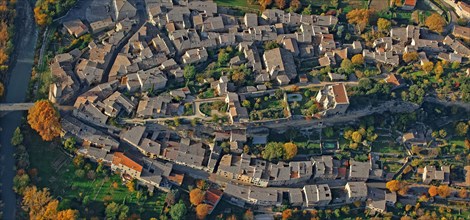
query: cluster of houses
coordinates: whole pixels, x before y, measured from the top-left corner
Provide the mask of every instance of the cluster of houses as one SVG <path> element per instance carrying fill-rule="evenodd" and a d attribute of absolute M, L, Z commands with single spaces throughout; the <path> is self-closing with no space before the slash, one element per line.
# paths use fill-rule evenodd
<path fill-rule="evenodd" d="M 228 76 L 223 75 L 217 80 L 210 81 L 220 99 L 226 103 L 229 122 L 237 126 L 249 122 L 248 109 L 241 104 L 251 94 L 269 93 L 266 82 L 273 82 L 280 87 L 295 82 L 308 83 L 306 75 L 297 73 L 298 60 L 317 57 L 321 66 L 334 66 L 355 54 L 362 54 L 367 62 L 398 66 L 402 55 L 408 52 L 418 51 L 421 62 L 426 62 L 427 57 L 434 56 L 444 60 L 461 62 L 465 58 L 470 58 L 470 51 L 458 38 L 468 38 L 470 31 L 465 27 L 455 26 L 452 36 L 448 36 L 441 42 L 421 38 L 421 29 L 414 26 L 393 28 L 389 37 L 376 39 L 373 52 L 364 48 L 359 40 L 347 45 L 338 44 L 328 29 L 338 23 L 338 18 L 332 15 L 305 15 L 274 9 L 266 9 L 260 16 L 248 12 L 241 18 L 228 14 L 211 1 L 165 0 L 145 0 L 147 22 L 139 21 L 138 8 L 126 0 L 112 0 L 107 3 L 94 1 L 95 7 L 90 8 L 93 19 L 68 21 L 64 23 L 64 31 L 77 39 L 91 33 L 95 39 L 83 50 L 75 49 L 67 53 L 57 55 L 49 66 L 55 80 L 50 86 L 49 99 L 55 103 L 74 106 L 73 114 L 62 119 L 62 134 L 64 138 L 75 137 L 82 147 L 77 151 L 80 155 L 108 166 L 127 180 L 136 179 L 151 190 L 158 188 L 167 191 L 173 185 L 180 186 L 185 176 L 173 169 L 173 164 L 183 165 L 191 169 L 203 170 L 224 181 L 225 189 L 223 193 L 233 203 L 239 205 L 280 206 L 286 195 L 292 205 L 308 208 L 361 201 L 368 201 L 368 208 L 385 213 L 387 205 L 393 205 L 396 201 L 396 194 L 366 186 L 369 179 L 391 179 L 391 175 L 384 171 L 377 155 L 370 155 L 368 161 L 338 160 L 328 155 L 297 161 L 272 163 L 243 153 L 243 147 L 249 140 L 253 144 L 267 144 L 267 132 L 259 130 L 248 131 L 240 128 L 214 133 L 214 140 L 209 144 L 181 137 L 174 132 L 163 130 L 157 125 L 135 125 L 125 128 L 117 125 L 117 118 L 141 119 L 170 118 L 183 115 L 186 103 L 194 104 L 195 96 L 187 87 L 177 88 L 173 86 L 184 81 L 184 66 L 195 65 L 214 59 L 211 55 L 217 49 L 231 46 L 240 52 L 228 62 L 233 67 L 244 65 L 253 71 L 256 86 L 236 89 Z M 345 114 L 350 103 L 344 83 L 337 83 L 323 87 L 314 98 L 320 104 L 322 116 Z M 438 169 L 430 166 L 423 169 L 423 182 L 427 184 L 434 180 L 448 182 L 450 167 Z M 211 189 L 206 192 L 206 203 L 215 207 L 222 196 L 222 191 Z M 119 152 L 119 145 L 125 145 L 139 151 L 139 155 Z M 261 45 L 268 41 L 276 41 L 281 47 L 265 50 Z M 386 81 L 399 86 L 401 82 L 392 73 Z M 231 154 L 223 153 L 222 142 L 228 143 Z M 304 188 L 279 188 L 304 183 Z M 417 141 L 411 133 L 404 142 Z M 335 180 L 345 181 L 345 185 L 338 186 L 334 184 Z"/>

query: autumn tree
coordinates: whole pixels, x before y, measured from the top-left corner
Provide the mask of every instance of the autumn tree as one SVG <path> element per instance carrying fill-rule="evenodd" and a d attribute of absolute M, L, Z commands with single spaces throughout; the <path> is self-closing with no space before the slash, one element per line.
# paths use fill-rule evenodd
<path fill-rule="evenodd" d="M 384 31 L 382 32 L 389 31 L 391 27 L 391 21 L 388 20 L 383 18 L 379 18 L 377 22 L 377 24 L 379 31 Z"/>
<path fill-rule="evenodd" d="M 287 220 L 291 218 L 293 214 L 293 213 L 292 209 L 285 209 L 282 213 L 282 220 Z"/>
<path fill-rule="evenodd" d="M 205 194 L 204 193 L 201 189 L 197 188 L 191 190 L 189 196 L 190 194 L 190 202 L 195 206 L 201 204 L 204 199 Z"/>
<path fill-rule="evenodd" d="M 441 33 L 444 31 L 444 27 L 446 24 L 446 22 L 442 16 L 436 13 L 433 13 L 431 16 L 427 17 L 425 21 L 425 25 L 431 30 L 436 32 Z"/>
<path fill-rule="evenodd" d="M 441 62 L 439 62 L 435 65 L 434 70 L 435 75 L 436 73 L 436 79 L 439 79 L 442 74 L 444 73 L 444 69 Z"/>
<path fill-rule="evenodd" d="M 432 186 L 428 189 L 428 193 L 429 193 L 431 197 L 435 197 L 438 193 L 438 188 L 436 186 Z"/>
<path fill-rule="evenodd" d="M 419 58 L 419 56 L 417 52 L 408 52 L 403 54 L 403 60 L 407 63 L 413 62 L 418 60 Z"/>
<path fill-rule="evenodd" d="M 210 205 L 206 204 L 199 204 L 198 206 L 197 204 L 196 210 L 196 214 L 198 219 L 205 219 L 205 218 L 208 214 L 211 208 Z"/>
<path fill-rule="evenodd" d="M 298 150 L 297 145 L 291 142 L 289 142 L 284 144 L 285 153 L 284 158 L 285 160 L 289 160 L 293 158 L 297 155 Z"/>
<path fill-rule="evenodd" d="M 355 24 L 359 29 L 362 32 L 369 23 L 370 13 L 371 12 L 367 9 L 355 9 L 351 11 L 345 16 L 350 24 Z"/>
<path fill-rule="evenodd" d="M 451 189 L 446 185 L 440 185 L 437 189 L 439 196 L 444 198 L 448 197 L 451 193 Z"/>
<path fill-rule="evenodd" d="M 4 93 L 5 88 L 3 83 L 1 81 L 0 84 L 0 97 L 2 97 Z"/>
<path fill-rule="evenodd" d="M 298 11 L 300 9 L 301 5 L 301 4 L 300 0 L 291 0 L 290 5 L 290 10 L 294 12 Z"/>
<path fill-rule="evenodd" d="M 364 65 L 364 58 L 362 54 L 358 54 L 354 55 L 351 59 L 352 64 L 357 65 L 355 66 L 360 66 Z"/>
<path fill-rule="evenodd" d="M 38 101 L 29 109 L 27 118 L 29 123 L 32 128 L 38 132 L 42 139 L 46 141 L 50 141 L 59 136 L 61 128 L 59 121 L 59 114 L 52 104 L 52 103 L 47 100 Z"/>
<path fill-rule="evenodd" d="M 11 138 L 11 143 L 14 147 L 15 146 L 22 144 L 24 138 L 19 127 L 17 127 L 14 132 L 13 135 L 12 140 Z"/>
<path fill-rule="evenodd" d="M 458 196 L 463 199 L 467 198 L 468 193 L 466 189 L 465 188 L 461 188 L 459 191 Z"/>
<path fill-rule="evenodd" d="M 264 11 L 269 6 L 272 4 L 272 0 L 259 0 L 260 8 L 261 11 Z"/>
<path fill-rule="evenodd" d="M 45 188 L 42 190 L 38 190 L 36 186 L 32 186 L 26 188 L 23 195 L 23 199 L 22 203 L 25 210 L 28 211 L 30 219 L 75 219 L 78 214 L 78 212 L 74 210 L 64 210 L 58 213 L 58 207 L 59 203 L 58 200 L 53 199 L 50 194 L 47 188 Z M 70 214 L 75 213 L 75 216 Z M 69 218 L 63 218 L 64 216 Z"/>
<path fill-rule="evenodd" d="M 358 143 L 362 142 L 362 134 L 358 131 L 354 131 L 356 132 L 353 132 L 351 136 L 352 140 L 356 143 Z"/>
<path fill-rule="evenodd" d="M 284 9 L 286 5 L 286 0 L 275 0 L 275 3 L 276 7 L 280 9 Z"/>
<path fill-rule="evenodd" d="M 468 132 L 469 125 L 464 122 L 460 122 L 456 125 L 455 130 L 456 134 L 460 136 L 465 136 Z"/>
<path fill-rule="evenodd" d="M 247 209 L 243 216 L 243 220 L 254 220 L 254 216 L 253 211 L 252 212 L 249 208 L 248 211 Z"/>
<path fill-rule="evenodd" d="M 434 68 L 434 64 L 430 61 L 429 62 L 425 62 L 422 66 L 422 68 L 426 73 L 430 73 L 433 69 Z"/>
<path fill-rule="evenodd" d="M 396 180 L 392 180 L 386 183 L 386 188 L 393 192 L 394 192 L 398 191 L 401 187 L 401 185 L 400 181 Z"/>
<path fill-rule="evenodd" d="M 56 220 L 73 220 L 77 219 L 78 215 L 78 211 L 76 210 L 67 209 L 67 210 L 60 211 L 57 213 L 57 217 Z"/>

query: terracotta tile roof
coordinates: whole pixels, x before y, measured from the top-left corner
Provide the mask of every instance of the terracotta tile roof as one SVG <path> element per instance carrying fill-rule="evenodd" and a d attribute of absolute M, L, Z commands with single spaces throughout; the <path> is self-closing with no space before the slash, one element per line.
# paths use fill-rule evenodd
<path fill-rule="evenodd" d="M 344 84 L 340 83 L 341 84 L 333 85 L 333 92 L 335 96 L 336 103 L 349 103 L 346 90 Z"/>
<path fill-rule="evenodd" d="M 417 2 L 417 0 L 405 0 L 404 5 L 409 6 L 415 6 Z"/>
<path fill-rule="evenodd" d="M 460 2 L 458 3 L 460 7 L 462 10 L 468 12 L 466 13 L 470 13 L 470 5 L 462 1 L 458 1 Z"/>
<path fill-rule="evenodd" d="M 394 74 L 390 74 L 386 79 L 386 82 L 392 84 L 396 86 L 399 86 L 400 84 L 398 80 Z"/>
<path fill-rule="evenodd" d="M 134 170 L 138 172 L 142 172 L 143 167 L 139 164 L 134 161 L 128 157 L 123 154 L 125 153 L 119 152 L 115 152 L 114 155 L 112 163 L 115 165 L 120 165 L 120 164 Z"/>
<path fill-rule="evenodd" d="M 179 184 L 177 185 L 181 185 L 183 182 L 184 178 L 184 174 L 170 174 L 172 175 L 168 176 L 168 179 L 173 182 Z"/>
<path fill-rule="evenodd" d="M 206 191 L 205 198 L 206 203 L 207 203 L 214 206 L 221 198 L 223 193 L 221 190 L 214 189 L 210 189 Z"/>

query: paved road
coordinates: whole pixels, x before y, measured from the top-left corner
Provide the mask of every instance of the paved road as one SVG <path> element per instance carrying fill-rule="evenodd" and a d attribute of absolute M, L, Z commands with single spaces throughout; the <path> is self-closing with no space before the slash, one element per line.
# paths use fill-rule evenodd
<path fill-rule="evenodd" d="M 24 102 L 25 100 L 34 60 L 35 45 L 38 36 L 34 22 L 32 9 L 28 1 L 17 1 L 17 19 L 16 31 L 22 35 L 18 42 L 18 46 L 16 51 L 17 55 L 17 60 L 16 64 L 12 66 L 9 82 L 7 86 L 5 101 L 12 103 Z M 14 149 L 10 142 L 11 138 L 15 129 L 20 125 L 23 112 L 12 112 L 5 116 L 0 118 L 0 126 L 2 129 L 0 132 L 1 156 L 1 164 L 3 172 L 1 178 L 2 186 L 2 199 L 4 203 L 3 218 L 7 220 L 15 219 L 16 207 L 16 196 L 12 189 L 13 185 L 13 178 L 15 174 L 15 169 Z"/>

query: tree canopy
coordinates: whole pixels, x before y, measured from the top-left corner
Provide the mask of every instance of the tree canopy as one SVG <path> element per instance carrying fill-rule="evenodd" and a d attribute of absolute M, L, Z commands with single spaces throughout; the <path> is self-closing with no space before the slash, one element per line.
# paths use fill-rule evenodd
<path fill-rule="evenodd" d="M 350 24 L 356 24 L 359 29 L 362 32 L 369 23 L 370 13 L 371 12 L 367 9 L 353 9 L 355 10 L 351 10 L 346 16 L 347 19 Z"/>
<path fill-rule="evenodd" d="M 284 159 L 289 160 L 295 157 L 297 154 L 298 148 L 297 150 L 297 145 L 291 142 L 289 142 L 284 144 L 285 152 L 285 154 Z"/>
<path fill-rule="evenodd" d="M 187 213 L 187 209 L 184 203 L 180 200 L 177 204 L 173 205 L 170 210 L 170 215 L 173 220 L 183 220 Z"/>
<path fill-rule="evenodd" d="M 442 16 L 436 13 L 434 13 L 425 19 L 425 25 L 431 30 L 440 33 L 441 33 L 444 31 L 444 27 L 446 24 L 446 22 Z"/>
<path fill-rule="evenodd" d="M 27 119 L 30 126 L 39 133 L 43 140 L 48 141 L 52 140 L 60 135 L 61 127 L 59 121 L 59 114 L 52 104 L 52 103 L 47 100 L 40 100 L 35 103 L 34 106 L 29 109 Z"/>
<path fill-rule="evenodd" d="M 197 188 L 194 189 L 189 192 L 190 198 L 190 202 L 195 206 L 196 206 L 202 203 L 204 199 L 205 194 L 204 193 L 201 189 Z"/>

